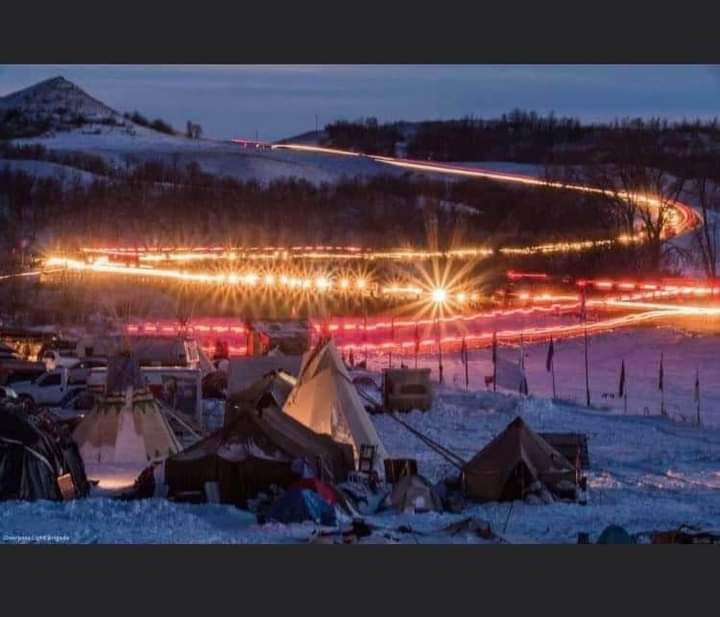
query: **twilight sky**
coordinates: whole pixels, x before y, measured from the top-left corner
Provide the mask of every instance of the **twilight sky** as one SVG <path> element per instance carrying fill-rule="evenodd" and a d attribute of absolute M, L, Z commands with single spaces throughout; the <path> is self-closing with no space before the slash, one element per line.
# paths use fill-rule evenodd
<path fill-rule="evenodd" d="M 660 116 L 672 119 L 720 116 L 720 67 L 693 65 L 619 65 L 449 65 L 334 65 L 316 66 L 294 65 L 228 65 L 212 66 L 190 65 L 112 65 L 108 66 L 0 65 L 0 96 L 53 76 L 63 75 L 118 111 L 137 110 L 150 118 L 161 117 L 180 129 L 188 119 L 201 123 L 206 136 L 219 138 L 244 137 L 274 140 L 314 129 L 316 113 L 321 126 L 333 120 L 375 116 L 382 121 L 450 118 L 470 115 L 492 117 L 515 108 L 577 116 L 588 122 L 626 116 Z"/>

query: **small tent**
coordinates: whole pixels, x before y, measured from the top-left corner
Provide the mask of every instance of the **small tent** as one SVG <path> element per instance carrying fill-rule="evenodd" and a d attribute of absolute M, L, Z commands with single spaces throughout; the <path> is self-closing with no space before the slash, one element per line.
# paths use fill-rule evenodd
<path fill-rule="evenodd" d="M 0 500 L 9 499 L 32 500 L 42 499 L 51 500 L 59 500 L 86 495 L 89 489 L 83 465 L 72 442 L 69 437 L 35 423 L 21 411 L 0 407 Z"/>
<path fill-rule="evenodd" d="M 419 475 L 403 475 L 395 484 L 388 498 L 391 507 L 401 512 L 419 513 L 431 511 L 440 512 L 443 510 L 442 503 L 432 486 L 425 478 Z"/>
<path fill-rule="evenodd" d="M 576 470 L 569 461 L 529 428 L 521 418 L 517 417 L 506 429 L 495 438 L 463 467 L 462 479 L 466 496 L 477 501 L 505 501 L 524 498 L 539 482 L 552 493 L 562 493 L 567 490 L 574 490 L 576 482 Z"/>
<path fill-rule="evenodd" d="M 165 477 L 169 496 L 179 497 L 184 493 L 203 492 L 208 481 L 218 483 L 220 502 L 244 506 L 247 501 L 274 484 L 281 487 L 287 487 L 299 478 L 297 462 L 301 461 L 313 469 L 313 474 L 331 482 L 343 482 L 353 467 L 352 449 L 347 445 L 334 442 L 329 436 L 316 433 L 282 412 L 278 407 L 271 405 L 261 410 L 235 410 L 233 422 L 165 462 Z"/>
<path fill-rule="evenodd" d="M 138 363 L 131 354 L 121 354 L 110 359 L 107 372 L 106 390 L 104 395 L 97 398 L 94 408 L 77 426 L 73 434 L 85 463 L 114 464 L 138 464 L 144 466 L 147 462 L 165 458 L 178 452 L 181 447 L 158 403 L 147 387 Z"/>
<path fill-rule="evenodd" d="M 328 434 L 337 441 L 351 444 L 357 461 L 363 445 L 374 446 L 376 450 L 373 468 L 380 477 L 384 477 L 384 463 L 387 453 L 365 408 L 346 368 L 332 340 L 328 339 L 321 342 L 312 350 L 304 354 L 298 379 L 283 408 L 286 413 L 316 432 Z"/>
<path fill-rule="evenodd" d="M 314 491 L 302 489 L 290 489 L 283 494 L 273 505 L 268 517 L 270 521 L 285 523 L 298 523 L 306 521 L 312 521 L 323 526 L 334 526 L 338 523 L 336 513 L 333 506 Z"/>

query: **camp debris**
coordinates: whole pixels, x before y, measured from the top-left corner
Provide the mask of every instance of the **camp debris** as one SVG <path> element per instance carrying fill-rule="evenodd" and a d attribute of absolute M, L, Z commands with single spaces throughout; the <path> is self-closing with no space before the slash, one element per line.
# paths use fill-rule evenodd
<path fill-rule="evenodd" d="M 166 458 L 181 450 L 181 445 L 161 410 L 160 405 L 148 388 L 136 359 L 129 352 L 111 358 L 108 365 L 105 395 L 97 397 L 93 408 L 74 429 L 73 436 L 78 445 L 85 464 L 146 464 L 150 461 Z"/>
<path fill-rule="evenodd" d="M 676 529 L 664 531 L 656 531 L 650 532 L 650 540 L 651 544 L 720 544 L 720 532 L 716 531 L 704 531 L 696 527 L 684 525 Z"/>
<path fill-rule="evenodd" d="M 45 499 L 57 501 L 86 496 L 90 490 L 82 461 L 75 445 L 67 434 L 62 431 L 62 427 L 52 427 L 27 416 L 23 411 L 1 407 L 0 412 L 0 500 L 10 499 L 29 500 Z"/>
<path fill-rule="evenodd" d="M 219 502 L 244 506 L 247 501 L 272 486 L 286 487 L 302 477 L 312 476 L 331 482 L 342 482 L 353 468 L 353 455 L 350 446 L 333 441 L 329 436 L 316 433 L 281 411 L 278 407 L 271 405 L 259 411 L 238 411 L 232 424 L 213 433 L 182 452 L 168 458 L 164 465 L 164 479 L 167 484 L 169 497 L 182 500 L 195 494 L 204 495 L 208 482 L 217 485 Z"/>
<path fill-rule="evenodd" d="M 387 499 L 389 506 L 398 511 L 406 513 L 442 512 L 443 508 L 441 500 L 428 480 L 419 475 L 403 475 L 395 484 Z"/>
<path fill-rule="evenodd" d="M 441 530 L 451 536 L 456 536 L 460 534 L 472 534 L 486 540 L 498 539 L 491 527 L 490 523 L 486 520 L 475 517 L 468 517 L 451 524 Z"/>
<path fill-rule="evenodd" d="M 323 526 L 333 527 L 337 525 L 337 517 L 334 506 L 313 490 L 301 489 L 289 489 L 275 502 L 268 516 L 268 521 L 284 523 L 300 523 L 306 521 L 310 521 Z"/>
<path fill-rule="evenodd" d="M 484 502 L 523 499 L 537 503 L 547 503 L 555 498 L 575 500 L 577 484 L 575 467 L 562 455 L 528 427 L 521 417 L 517 417 L 496 437 L 463 467 L 461 480 L 465 495 L 472 500 Z"/>
<path fill-rule="evenodd" d="M 330 338 L 319 342 L 315 348 L 304 354 L 297 383 L 290 394 L 283 408 L 286 413 L 316 432 L 327 434 L 337 441 L 350 444 L 353 448 L 356 461 L 360 462 L 362 446 L 374 446 L 372 469 L 379 478 L 384 477 L 384 463 L 387 453 L 368 414 L 336 347 Z"/>

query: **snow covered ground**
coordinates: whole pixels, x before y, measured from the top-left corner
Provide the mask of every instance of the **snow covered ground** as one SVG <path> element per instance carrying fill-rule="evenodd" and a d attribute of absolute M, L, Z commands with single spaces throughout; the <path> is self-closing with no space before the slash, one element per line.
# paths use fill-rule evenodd
<path fill-rule="evenodd" d="M 59 178 L 63 179 L 67 182 L 73 182 L 76 178 L 83 184 L 90 184 L 94 180 L 99 178 L 96 175 L 73 167 L 46 161 L 24 160 L 4 159 L 0 158 L 0 170 L 8 170 L 12 172 L 22 171 L 37 178 Z"/>
<path fill-rule="evenodd" d="M 445 357 L 446 386 L 438 387 L 432 410 L 402 415 L 405 422 L 468 460 L 519 414 L 536 431 L 586 433 L 591 466 L 587 471 L 590 489 L 588 505 L 557 503 L 551 505 L 505 504 L 470 505 L 462 514 L 404 514 L 385 512 L 366 517 L 367 522 L 392 531 L 393 541 L 412 543 L 482 542 L 467 533 L 452 537 L 439 531 L 448 524 L 472 515 L 489 521 L 493 529 L 514 542 L 576 543 L 578 532 L 590 532 L 593 542 L 607 525 L 616 523 L 635 533 L 689 524 L 708 529 L 720 527 L 720 430 L 711 425 L 720 425 L 719 403 L 720 367 L 710 363 L 719 342 L 716 336 L 691 337 L 667 328 L 618 332 L 591 338 L 593 400 L 613 410 L 587 409 L 578 404 L 558 403 L 534 395 L 548 395 L 551 385 L 544 367 L 546 345 L 526 347 L 531 397 L 485 391 L 482 375 L 489 371 L 489 351 L 471 352 L 471 391 L 465 391 L 458 358 Z M 305 543 L 315 528 L 312 524 L 258 526 L 253 515 L 230 506 L 175 504 L 161 499 L 127 502 L 96 497 L 68 504 L 0 502 L 0 536 L 4 542 L 29 541 L 95 543 Z M 388 415 L 372 418 L 391 456 L 417 458 L 420 472 L 435 482 L 456 470 Z M 691 398 L 695 360 L 704 362 L 704 427 L 658 416 L 655 401 L 657 370 L 655 352 L 664 349 L 667 404 L 671 410 L 680 409 L 682 398 Z M 560 342 L 556 348 L 558 395 L 583 400 L 582 339 Z M 602 390 L 616 390 L 620 356 L 624 355 L 628 369 L 629 413 L 624 416 L 620 402 L 600 399 Z M 640 392 L 647 396 L 652 415 L 644 416 Z M 419 533 L 396 533 L 399 525 L 407 525 Z M 517 355 L 516 349 L 502 348 L 500 353 L 509 358 Z M 432 367 L 435 360 L 429 357 L 420 361 Z"/>
<path fill-rule="evenodd" d="M 628 415 L 660 415 L 662 393 L 658 388 L 660 354 L 663 355 L 665 408 L 671 419 L 677 422 L 695 423 L 696 403 L 694 397 L 696 370 L 699 370 L 701 418 L 704 425 L 720 428 L 720 364 L 716 361 L 720 346 L 720 335 L 695 333 L 666 326 L 649 326 L 594 335 L 588 338 L 589 381 L 592 406 L 607 413 L 624 414 L 624 402 L 618 395 L 621 361 L 625 362 Z M 554 341 L 554 357 L 557 398 L 569 404 L 585 405 L 584 340 L 580 337 Z M 525 366 L 530 395 L 552 399 L 552 375 L 546 369 L 548 343 L 544 342 L 524 345 Z M 470 389 L 485 389 L 484 377 L 492 375 L 491 349 L 469 351 L 469 375 Z M 465 389 L 465 369 L 459 358 L 459 352 L 442 354 L 445 383 Z M 431 368 L 433 379 L 437 379 L 438 361 L 436 355 L 420 355 L 417 366 Z M 520 358 L 518 346 L 500 346 L 499 356 L 516 363 Z M 370 355 L 369 368 L 379 370 L 388 364 L 387 356 Z M 414 367 L 414 357 L 405 357 L 402 362 Z"/>
<path fill-rule="evenodd" d="M 351 157 L 284 150 L 260 150 L 248 149 L 229 142 L 204 139 L 197 140 L 164 134 L 139 126 L 134 127 L 133 133 L 114 127 L 97 126 L 95 130 L 86 128 L 56 133 L 46 136 L 15 141 L 19 144 L 41 144 L 53 150 L 79 151 L 104 157 L 118 165 L 124 165 L 129 156 L 136 160 L 162 160 L 169 164 L 183 166 L 196 161 L 205 172 L 245 180 L 255 180 L 262 183 L 281 178 L 293 177 L 301 178 L 313 183 L 334 182 L 345 176 L 367 176 L 377 174 L 394 174 L 403 172 L 364 157 Z"/>

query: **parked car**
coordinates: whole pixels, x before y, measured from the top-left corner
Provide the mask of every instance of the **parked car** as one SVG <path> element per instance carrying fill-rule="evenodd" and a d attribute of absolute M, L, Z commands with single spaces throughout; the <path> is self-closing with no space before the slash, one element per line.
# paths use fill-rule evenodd
<path fill-rule="evenodd" d="M 85 388 L 80 388 L 76 389 L 70 389 L 64 397 L 55 404 L 47 405 L 48 409 L 59 417 L 63 418 L 81 416 L 90 411 L 94 406 L 96 397 L 93 392 Z"/>
<path fill-rule="evenodd" d="M 42 361 L 44 362 L 47 369 L 49 371 L 64 367 L 70 367 L 78 362 L 80 359 L 74 350 L 64 349 L 47 349 L 42 355 Z"/>
<path fill-rule="evenodd" d="M 4 401 L 7 400 L 15 402 L 19 400 L 18 394 L 10 387 L 6 386 L 0 386 L 0 400 Z"/>
<path fill-rule="evenodd" d="M 12 387 L 18 395 L 21 401 L 28 405 L 56 405 L 71 391 L 86 389 L 87 385 L 86 380 L 75 377 L 65 368 L 47 372 L 32 381 L 15 382 Z"/>

